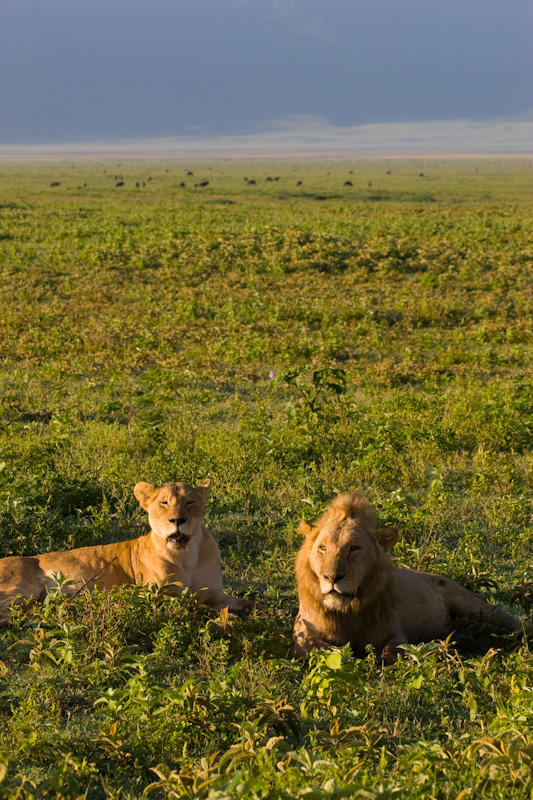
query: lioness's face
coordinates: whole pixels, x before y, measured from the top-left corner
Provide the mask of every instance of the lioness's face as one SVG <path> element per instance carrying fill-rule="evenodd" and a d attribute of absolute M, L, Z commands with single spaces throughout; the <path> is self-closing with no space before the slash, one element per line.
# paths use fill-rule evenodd
<path fill-rule="evenodd" d="M 373 571 L 378 558 L 380 546 L 374 537 L 356 520 L 350 518 L 342 521 L 333 520 L 327 523 L 319 532 L 311 549 L 309 562 L 312 570 L 318 578 L 324 606 L 329 611 L 345 611 L 356 596 L 366 576 Z"/>
<path fill-rule="evenodd" d="M 209 491 L 210 481 L 208 480 L 196 487 L 183 483 L 169 483 L 160 488 L 144 482 L 137 484 L 134 488 L 134 492 L 142 507 L 148 511 L 151 528 L 153 533 L 164 541 L 168 549 L 176 551 L 187 547 L 191 538 L 200 531 L 203 519 L 203 510 Z"/>

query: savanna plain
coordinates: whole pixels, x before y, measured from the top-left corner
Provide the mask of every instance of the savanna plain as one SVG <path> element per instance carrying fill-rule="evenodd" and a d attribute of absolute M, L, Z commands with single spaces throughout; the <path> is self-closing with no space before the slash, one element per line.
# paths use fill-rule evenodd
<path fill-rule="evenodd" d="M 147 532 L 147 519 L 131 492 L 136 481 L 213 480 L 205 520 L 221 546 L 226 591 L 287 612 L 254 611 L 240 618 L 206 609 L 189 593 L 169 598 L 161 587 L 134 587 L 70 596 L 54 590 L 30 617 L 15 608 L 10 627 L 0 630 L 0 798 L 197 798 L 201 800 L 387 798 L 522 798 L 533 796 L 533 660 L 530 645 L 519 637 L 498 637 L 478 620 L 445 640 L 406 648 L 404 659 L 384 669 L 374 653 L 353 661 L 348 648 L 314 653 L 307 664 L 287 658 L 297 600 L 293 571 L 300 518 L 313 521 L 338 492 L 361 488 L 372 502 L 382 523 L 399 527 L 395 563 L 446 574 L 526 622 L 533 609 L 533 440 L 533 253 L 530 158 L 501 159 L 97 160 L 1 163 L 0 230 L 1 295 L 0 348 L 0 555 L 22 555 L 132 538 Z"/>

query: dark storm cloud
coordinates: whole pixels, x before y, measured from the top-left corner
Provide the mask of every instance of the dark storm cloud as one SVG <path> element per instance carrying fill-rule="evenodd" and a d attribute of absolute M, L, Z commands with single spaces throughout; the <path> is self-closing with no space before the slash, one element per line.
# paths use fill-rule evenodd
<path fill-rule="evenodd" d="M 258 130 L 268 122 L 295 115 L 318 115 L 334 125 L 347 126 L 367 123 L 466 118 L 481 119 L 522 113 L 532 107 L 530 47 L 533 12 L 530 0 L 331 0 L 164 0 L 2 0 L 0 36 L 0 135 L 3 142 L 32 142 L 85 140 L 94 138 L 242 134 Z"/>

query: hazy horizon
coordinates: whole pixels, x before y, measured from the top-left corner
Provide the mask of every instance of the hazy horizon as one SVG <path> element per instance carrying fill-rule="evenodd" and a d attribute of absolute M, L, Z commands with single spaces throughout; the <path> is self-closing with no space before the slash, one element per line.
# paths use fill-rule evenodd
<path fill-rule="evenodd" d="M 405 123 L 371 124 L 353 127 L 334 127 L 319 118 L 290 118 L 270 126 L 270 130 L 242 136 L 201 137 L 197 136 L 171 137 L 150 137 L 143 139 L 119 138 L 115 139 L 30 145 L 0 144 L 0 157 L 65 156 L 147 156 L 175 157 L 215 153 L 228 156 L 243 155 L 325 155 L 332 153 L 371 157 L 396 155 L 409 157 L 414 154 L 515 155 L 532 153 L 533 120 L 499 120 L 480 122 L 466 120 Z"/>

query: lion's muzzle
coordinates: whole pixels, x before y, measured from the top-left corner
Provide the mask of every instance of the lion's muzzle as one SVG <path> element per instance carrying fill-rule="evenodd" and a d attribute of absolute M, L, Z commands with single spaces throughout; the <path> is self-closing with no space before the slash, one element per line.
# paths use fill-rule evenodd
<path fill-rule="evenodd" d="M 182 534 L 179 530 L 175 533 L 174 533 L 167 537 L 166 541 L 168 545 L 181 549 L 185 548 L 188 544 L 190 540 L 190 536 L 183 533 Z"/>
<path fill-rule="evenodd" d="M 350 606 L 354 598 L 354 594 L 341 592 L 337 590 L 333 589 L 330 591 L 322 594 L 322 600 L 324 608 L 328 611 L 332 611 L 343 612 Z"/>
<path fill-rule="evenodd" d="M 354 594 L 353 592 L 348 592 L 339 587 L 335 585 L 328 593 L 329 594 L 336 594 L 345 597 L 353 598 Z"/>

